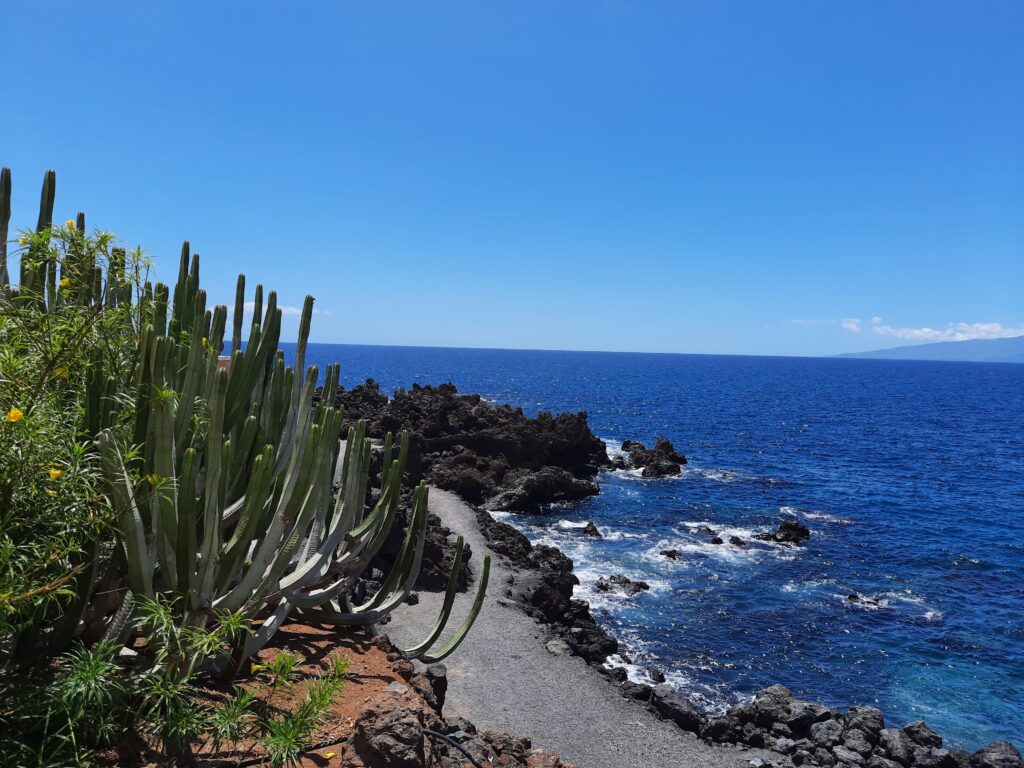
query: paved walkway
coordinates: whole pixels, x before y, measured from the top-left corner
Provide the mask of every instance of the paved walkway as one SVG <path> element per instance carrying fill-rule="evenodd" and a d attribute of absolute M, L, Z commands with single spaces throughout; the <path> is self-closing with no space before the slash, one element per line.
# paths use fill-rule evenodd
<path fill-rule="evenodd" d="M 781 764 L 782 757 L 770 753 L 709 745 L 620 696 L 606 679 L 577 657 L 555 656 L 545 649 L 540 625 L 516 608 L 497 603 L 512 572 L 498 556 L 493 556 L 490 583 L 486 602 L 468 638 L 447 661 L 449 686 L 445 708 L 446 717 L 465 717 L 482 729 L 498 729 L 529 737 L 535 746 L 551 750 L 584 768 L 747 768 L 748 761 L 759 756 Z M 431 487 L 430 508 L 450 529 L 463 535 L 472 548 L 474 570 L 477 574 L 488 547 L 477 526 L 475 512 L 455 495 Z M 417 606 L 402 606 L 386 629 L 398 645 L 410 645 L 426 635 L 436 618 L 444 594 L 421 592 Z M 459 627 L 472 600 L 471 594 L 460 595 L 448 627 Z"/>

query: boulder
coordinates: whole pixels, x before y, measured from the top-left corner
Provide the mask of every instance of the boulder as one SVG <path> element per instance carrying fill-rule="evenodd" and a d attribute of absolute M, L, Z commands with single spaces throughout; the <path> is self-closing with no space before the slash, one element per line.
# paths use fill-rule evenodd
<path fill-rule="evenodd" d="M 884 727 L 884 715 L 878 708 L 867 706 L 856 706 L 849 709 L 847 727 L 862 732 L 868 741 L 873 745 L 878 743 L 879 733 Z"/>
<path fill-rule="evenodd" d="M 818 747 L 829 748 L 839 744 L 842 740 L 843 730 L 843 725 L 835 720 L 830 719 L 822 722 L 815 723 L 811 725 L 809 730 L 811 739 Z"/>
<path fill-rule="evenodd" d="M 853 750 L 866 757 L 872 754 L 873 748 L 864 731 L 856 728 L 847 727 L 843 737 L 843 745 L 848 748 Z"/>
<path fill-rule="evenodd" d="M 628 462 L 631 467 L 637 469 L 642 468 L 642 477 L 652 478 L 679 475 L 682 465 L 687 463 L 686 458 L 675 450 L 671 442 L 664 438 L 658 438 L 653 449 L 646 449 L 644 445 L 637 441 L 625 440 L 622 447 L 628 458 Z"/>
<path fill-rule="evenodd" d="M 639 683 L 635 683 L 627 680 L 622 683 L 620 687 L 620 691 L 625 697 L 636 701 L 647 702 L 651 701 L 652 689 L 650 686 Z"/>
<path fill-rule="evenodd" d="M 435 663 L 426 667 L 425 674 L 435 698 L 437 702 L 437 708 L 440 712 L 444 705 L 448 686 L 447 669 L 445 665 L 440 663 Z"/>
<path fill-rule="evenodd" d="M 864 761 L 864 757 L 855 751 L 842 745 L 838 745 L 832 748 L 833 753 L 840 764 L 844 763 L 850 765 L 861 765 Z"/>
<path fill-rule="evenodd" d="M 910 739 L 915 744 L 919 746 L 941 748 L 942 744 L 942 739 L 924 720 L 918 720 L 904 726 L 903 731 Z"/>
<path fill-rule="evenodd" d="M 761 727 L 770 728 L 775 722 L 784 722 L 789 712 L 789 706 L 793 699 L 791 691 L 784 686 L 777 684 L 761 690 L 756 694 L 752 705 L 754 710 L 754 722 Z"/>
<path fill-rule="evenodd" d="M 397 701 L 384 700 L 363 711 L 355 722 L 353 741 L 353 748 L 365 765 L 383 768 L 421 768 L 425 762 L 423 724 L 415 711 L 406 708 Z"/>
<path fill-rule="evenodd" d="M 667 550 L 662 550 L 659 554 L 669 559 L 673 560 L 677 560 L 682 557 L 682 553 L 677 549 L 669 549 Z"/>
<path fill-rule="evenodd" d="M 915 744 L 903 729 L 891 728 L 883 728 L 879 733 L 879 747 L 891 758 L 904 766 L 911 766 Z"/>
<path fill-rule="evenodd" d="M 796 545 L 803 545 L 811 538 L 811 531 L 802 523 L 796 520 L 788 519 L 781 522 L 776 532 L 755 534 L 753 538 L 763 541 Z"/>
<path fill-rule="evenodd" d="M 700 733 L 708 721 L 704 713 L 687 698 L 681 695 L 671 686 L 667 684 L 660 684 L 653 689 L 651 700 L 653 707 L 661 716 L 674 722 L 682 729 L 696 733 Z"/>
<path fill-rule="evenodd" d="M 742 740 L 742 729 L 737 719 L 727 715 L 710 719 L 700 731 L 700 736 L 708 742 L 718 743 L 736 742 Z"/>
<path fill-rule="evenodd" d="M 581 530 L 584 535 L 596 538 L 603 538 L 602 534 L 594 522 L 591 521 Z"/>
<path fill-rule="evenodd" d="M 651 586 L 646 582 L 638 580 L 634 581 L 623 575 L 614 575 L 607 578 L 600 576 L 595 586 L 596 591 L 601 592 L 620 592 L 628 596 L 633 596 L 640 592 L 649 590 Z"/>
<path fill-rule="evenodd" d="M 1023 764 L 1021 754 L 1015 746 L 1009 742 L 1000 740 L 992 742 L 974 753 L 972 757 L 972 768 L 1020 768 Z"/>

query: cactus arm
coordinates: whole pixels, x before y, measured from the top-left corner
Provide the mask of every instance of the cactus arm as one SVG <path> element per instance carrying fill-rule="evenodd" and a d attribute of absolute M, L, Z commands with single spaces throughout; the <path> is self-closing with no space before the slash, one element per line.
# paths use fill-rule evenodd
<path fill-rule="evenodd" d="M 176 546 L 178 591 L 190 598 L 196 586 L 195 563 L 195 556 L 197 552 L 196 531 L 198 520 L 198 507 L 196 495 L 196 486 L 199 469 L 199 463 L 197 452 L 190 448 L 184 454 L 179 484 L 176 490 L 178 507 L 177 518 L 177 541 Z"/>
<path fill-rule="evenodd" d="M 97 440 L 106 474 L 110 482 L 110 488 L 113 505 L 118 515 L 120 538 L 126 557 L 129 585 L 134 593 L 148 597 L 153 597 L 153 561 L 147 546 L 142 518 L 134 499 L 131 482 L 124 468 L 123 461 L 110 430 L 103 430 Z"/>
<path fill-rule="evenodd" d="M 448 642 L 446 643 L 434 653 L 423 653 L 417 659 L 425 664 L 438 663 L 453 653 L 466 637 L 479 614 L 482 607 L 488 584 L 491 558 L 488 554 L 484 559 L 484 563 L 480 579 L 480 583 L 474 603 L 467 617 L 464 622 Z"/>
<path fill-rule="evenodd" d="M 458 581 L 462 568 L 462 559 L 464 547 L 464 538 L 460 535 L 457 540 L 456 550 L 445 593 L 445 597 L 437 621 L 428 636 L 419 644 L 403 651 L 411 658 L 415 658 L 429 650 L 441 634 L 447 622 L 454 604 L 458 585 Z"/>
<path fill-rule="evenodd" d="M 239 274 L 237 282 L 233 318 L 232 351 L 233 352 L 241 349 L 241 338 L 244 313 L 245 289 L 245 278 L 244 274 Z"/>
<path fill-rule="evenodd" d="M 10 168 L 5 166 L 0 171 L 0 299 L 6 298 L 10 288 L 10 277 L 8 267 L 8 243 L 9 224 L 11 213 L 11 197 L 12 185 Z"/>
<path fill-rule="evenodd" d="M 306 295 L 304 302 L 301 317 L 293 367 L 297 371 L 304 371 L 305 357 L 310 329 L 314 300 L 311 295 Z M 294 409 L 299 407 L 301 394 L 300 387 L 296 385 L 293 389 L 292 400 Z"/>

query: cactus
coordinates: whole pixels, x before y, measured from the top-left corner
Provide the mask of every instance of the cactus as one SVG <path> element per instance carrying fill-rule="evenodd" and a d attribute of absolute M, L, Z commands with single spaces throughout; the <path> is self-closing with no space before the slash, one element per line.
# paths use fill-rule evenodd
<path fill-rule="evenodd" d="M 305 298 L 294 367 L 287 367 L 278 346 L 282 313 L 271 291 L 263 318 L 254 317 L 244 351 L 239 341 L 245 277 L 239 277 L 230 368 L 219 369 L 216 362 L 225 331 L 226 306 L 205 311 L 206 295 L 199 287 L 199 259 L 183 247 L 168 335 L 160 335 L 166 314 L 157 301 L 140 344 L 136 399 L 135 439 L 142 447 L 140 459 L 126 460 L 110 430 L 101 432 L 98 442 L 120 530 L 130 591 L 139 598 L 162 594 L 183 598 L 186 624 L 207 625 L 221 613 L 242 611 L 253 617 L 268 608 L 262 624 L 238 649 L 239 662 L 262 647 L 294 611 L 328 624 L 369 625 L 381 620 L 405 599 L 418 575 L 426 531 L 427 488 L 423 484 L 413 492 L 413 508 L 401 551 L 379 591 L 361 605 L 348 605 L 346 596 L 386 539 L 396 517 L 408 448 L 406 435 L 385 441 L 381 494 L 371 511 L 365 509 L 372 445 L 361 422 L 350 429 L 344 444 L 338 439 L 343 413 L 323 403 L 314 410 L 311 397 L 320 373 L 315 366 L 301 372 L 313 309 L 313 297 Z M 409 652 L 425 659 L 441 659 L 461 643 L 481 606 L 486 590 L 488 560 L 470 618 L 435 654 L 429 652 L 446 625 L 454 598 L 464 545 L 460 542 L 443 609 L 433 632 Z M 325 392 L 336 389 L 340 369 L 334 364 L 326 370 Z M 153 295 L 167 296 L 167 288 L 158 284 Z"/>
<path fill-rule="evenodd" d="M 11 169 L 5 166 L 0 171 L 0 299 L 6 298 L 10 288 L 7 253 L 8 248 L 7 244 L 11 211 Z"/>

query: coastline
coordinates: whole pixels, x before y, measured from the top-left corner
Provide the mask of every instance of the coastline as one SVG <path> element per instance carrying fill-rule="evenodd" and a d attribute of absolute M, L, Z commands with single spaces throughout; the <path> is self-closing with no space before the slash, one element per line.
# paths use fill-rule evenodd
<path fill-rule="evenodd" d="M 848 713 L 796 698 L 783 686 L 773 685 L 759 692 L 752 703 L 731 708 L 713 719 L 670 686 L 629 682 L 624 669 L 605 667 L 605 660 L 619 649 L 616 640 L 594 621 L 587 602 L 573 598 L 573 561 L 555 547 L 532 543 L 516 528 L 493 518 L 484 508 L 513 512 L 598 493 L 597 475 L 619 463 L 653 478 L 678 474 L 686 459 L 662 439 L 650 451 L 638 443 L 623 446 L 627 457 L 609 457 L 604 443 L 589 430 L 586 413 L 526 417 L 521 410 L 489 403 L 476 395 L 459 394 L 451 384 L 397 391 L 392 399 L 382 395 L 373 381 L 350 390 L 338 389 L 334 403 L 345 406 L 347 419 L 366 419 L 376 437 L 399 426 L 410 429 L 414 454 L 412 481 L 426 479 L 432 486 L 432 515 L 439 524 L 440 553 L 449 530 L 465 535 L 474 553 L 490 550 L 501 567 L 493 571 L 489 598 L 479 624 L 453 661 L 452 705 L 483 725 L 526 734 L 543 746 L 583 765 L 620 765 L 640 753 L 640 765 L 657 765 L 683 752 L 710 765 L 735 765 L 755 758 L 766 763 L 828 768 L 1013 768 L 1023 765 L 1018 750 L 1006 741 L 993 742 L 972 755 L 961 749 L 944 749 L 942 739 L 922 720 L 887 729 L 882 712 L 875 707 L 851 707 Z M 437 594 L 420 592 L 421 609 L 404 609 L 394 631 L 425 629 L 436 613 Z M 783 526 L 769 537 L 786 545 L 803 543 L 811 531 L 789 531 Z M 611 763 L 603 761 L 626 723 L 621 757 Z M 597 725 L 575 738 L 577 722 Z M 580 699 L 593 705 L 580 711 Z"/>

